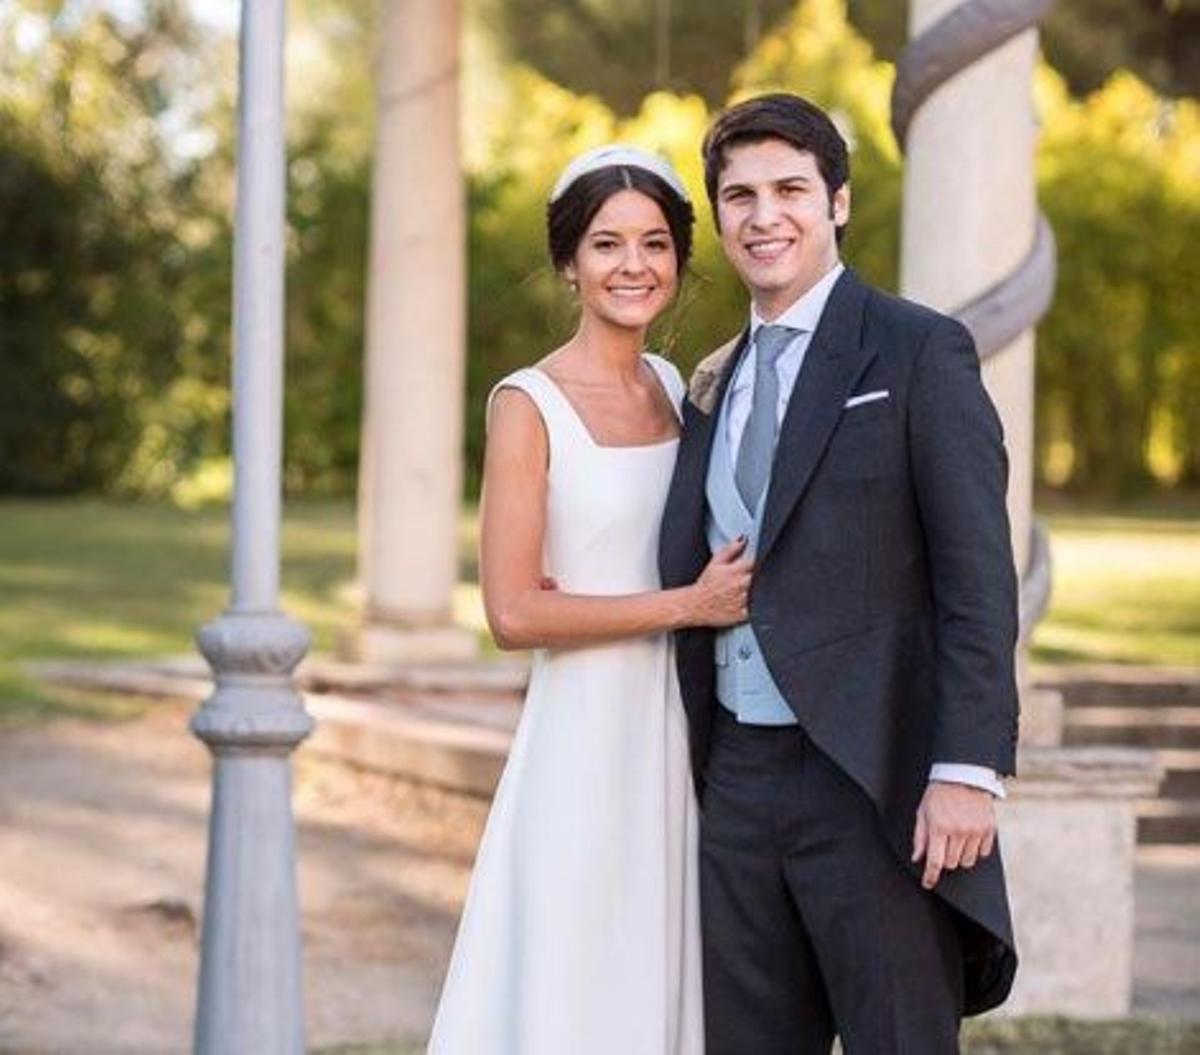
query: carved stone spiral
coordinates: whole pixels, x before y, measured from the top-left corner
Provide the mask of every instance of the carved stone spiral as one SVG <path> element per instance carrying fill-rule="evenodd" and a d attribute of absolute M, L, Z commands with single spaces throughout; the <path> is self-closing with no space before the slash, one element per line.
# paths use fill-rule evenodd
<path fill-rule="evenodd" d="M 1015 36 L 1040 24 L 1055 0 L 964 0 L 909 43 L 899 60 L 892 98 L 892 128 L 903 150 L 912 119 L 936 88 Z M 1056 249 L 1052 229 L 1044 214 L 1039 213 L 1032 245 L 1019 266 L 999 281 L 950 313 L 972 332 L 981 359 L 988 359 L 1038 322 L 1052 304 L 1056 275 Z M 1050 549 L 1044 527 L 1034 519 L 1027 566 L 1022 577 L 1020 602 L 1021 636 L 1025 641 L 1047 608 L 1051 586 Z"/>

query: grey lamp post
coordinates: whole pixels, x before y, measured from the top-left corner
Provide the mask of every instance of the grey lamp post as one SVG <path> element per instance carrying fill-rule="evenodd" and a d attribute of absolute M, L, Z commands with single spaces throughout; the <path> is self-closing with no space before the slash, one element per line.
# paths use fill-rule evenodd
<path fill-rule="evenodd" d="M 309 632 L 278 609 L 283 352 L 284 240 L 284 156 L 283 75 L 285 0 L 248 0 L 242 6 L 234 288 L 233 449 L 235 466 L 231 603 L 227 611 L 199 631 L 198 644 L 214 671 L 215 689 L 193 718 L 192 730 L 213 751 L 214 767 L 201 960 L 194 1047 L 202 1055 L 280 1055 L 305 1051 L 290 754 L 313 728 L 291 676 L 309 646 Z"/>

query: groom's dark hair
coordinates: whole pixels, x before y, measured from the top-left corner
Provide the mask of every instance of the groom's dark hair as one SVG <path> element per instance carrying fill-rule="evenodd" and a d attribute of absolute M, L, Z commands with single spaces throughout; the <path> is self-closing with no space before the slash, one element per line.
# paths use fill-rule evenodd
<path fill-rule="evenodd" d="M 826 187 L 831 211 L 833 194 L 849 180 L 850 172 L 847 144 L 826 112 L 802 97 L 788 93 L 772 93 L 751 98 L 726 109 L 709 129 L 702 146 L 706 191 L 718 230 L 720 223 L 717 207 L 717 193 L 720 175 L 726 164 L 728 148 L 775 139 L 782 140 L 798 150 L 812 154 Z M 845 225 L 838 227 L 836 234 L 839 244 L 844 234 Z"/>

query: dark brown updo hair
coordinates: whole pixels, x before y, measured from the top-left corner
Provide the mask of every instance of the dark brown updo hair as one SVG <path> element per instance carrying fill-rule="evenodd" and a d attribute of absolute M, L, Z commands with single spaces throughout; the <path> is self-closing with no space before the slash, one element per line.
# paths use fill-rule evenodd
<path fill-rule="evenodd" d="M 549 203 L 547 210 L 547 228 L 549 252 L 554 268 L 560 271 L 573 260 L 579 244 L 592 221 L 607 199 L 623 190 L 636 190 L 652 200 L 662 209 L 672 239 L 677 259 L 677 274 L 682 274 L 691 255 L 694 218 L 694 208 L 657 175 L 639 167 L 626 165 L 613 165 L 584 174 L 574 181 L 559 198 Z"/>

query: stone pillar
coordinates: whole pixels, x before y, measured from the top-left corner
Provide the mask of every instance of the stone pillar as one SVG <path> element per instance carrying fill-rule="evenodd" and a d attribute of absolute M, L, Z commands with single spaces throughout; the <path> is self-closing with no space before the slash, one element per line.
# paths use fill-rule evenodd
<path fill-rule="evenodd" d="M 384 5 L 378 73 L 377 143 L 372 190 L 366 336 L 365 405 L 359 492 L 359 574 L 364 610 L 356 647 L 361 658 L 382 663 L 467 658 L 474 654 L 474 637 L 451 622 L 451 594 L 456 581 L 465 368 L 465 209 L 460 163 L 458 100 L 460 21 L 458 0 L 388 0 Z"/>
<path fill-rule="evenodd" d="M 233 449 L 235 472 L 233 507 L 232 594 L 229 610 L 200 630 L 197 641 L 215 674 L 215 689 L 193 718 L 192 730 L 214 753 L 214 773 L 194 1051 L 207 1055 L 303 1055 L 305 1042 L 289 754 L 313 727 L 291 678 L 310 641 L 307 630 L 278 610 L 283 351 L 284 229 L 284 129 L 283 112 L 284 0 L 257 0 L 242 7 L 234 288 Z"/>
<path fill-rule="evenodd" d="M 1028 28 L 977 60 L 924 100 L 907 129 L 900 286 L 904 296 L 951 313 L 1018 270 L 1033 245 L 1037 219 L 1034 161 L 1036 122 L 1032 98 L 1033 71 L 1037 52 L 1037 30 Z M 1010 466 L 1008 505 L 1016 567 L 1023 576 L 1029 565 L 1032 524 L 1034 336 L 1029 329 L 983 361 L 983 378 L 1003 421 Z M 1022 722 L 1033 739 L 1050 744 L 1061 742 L 1061 710 L 1050 696 L 1038 695 L 1024 700 Z M 952 10 L 964 6 L 960 0 L 913 0 L 910 6 L 910 35 L 915 39 Z"/>

